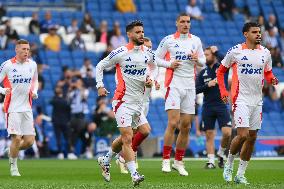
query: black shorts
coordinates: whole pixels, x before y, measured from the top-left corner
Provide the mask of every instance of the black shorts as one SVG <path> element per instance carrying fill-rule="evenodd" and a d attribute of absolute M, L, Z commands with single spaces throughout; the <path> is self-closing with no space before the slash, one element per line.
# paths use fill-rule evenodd
<path fill-rule="evenodd" d="M 217 119 L 219 127 L 219 129 L 220 129 L 225 126 L 226 127 L 231 127 L 231 119 L 230 115 L 229 110 L 226 106 L 212 106 L 210 107 L 203 107 L 202 110 L 202 122 L 201 130 L 205 131 L 208 130 L 214 130 L 215 128 L 216 119 Z"/>

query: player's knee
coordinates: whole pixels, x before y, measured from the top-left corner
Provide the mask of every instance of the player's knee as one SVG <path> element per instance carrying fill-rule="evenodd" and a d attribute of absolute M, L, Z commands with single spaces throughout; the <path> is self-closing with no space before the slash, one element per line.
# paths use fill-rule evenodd
<path fill-rule="evenodd" d="M 173 129 L 173 130 L 178 127 L 179 121 L 180 120 L 174 119 L 168 121 L 169 127 Z"/>
<path fill-rule="evenodd" d="M 231 132 L 230 131 L 227 131 L 223 132 L 223 137 L 226 138 L 226 139 L 231 137 Z"/>
<path fill-rule="evenodd" d="M 126 135 L 122 136 L 122 141 L 123 145 L 131 145 L 132 141 L 132 136 L 130 135 Z"/>
<path fill-rule="evenodd" d="M 245 134 L 240 134 L 238 135 L 239 139 L 243 142 L 248 139 L 248 135 L 244 133 Z"/>
<path fill-rule="evenodd" d="M 12 138 L 12 142 L 18 145 L 19 145 L 22 139 L 22 137 L 20 136 L 15 136 Z"/>
<path fill-rule="evenodd" d="M 248 141 L 251 143 L 255 143 L 256 139 L 257 139 L 257 135 L 251 135 L 248 137 Z"/>
<path fill-rule="evenodd" d="M 188 133 L 190 131 L 191 127 L 191 125 L 189 124 L 181 124 L 180 127 L 180 131 L 184 133 Z"/>
<path fill-rule="evenodd" d="M 27 146 L 32 146 L 34 143 L 34 138 L 29 138 L 31 139 L 27 139 L 25 142 Z"/>

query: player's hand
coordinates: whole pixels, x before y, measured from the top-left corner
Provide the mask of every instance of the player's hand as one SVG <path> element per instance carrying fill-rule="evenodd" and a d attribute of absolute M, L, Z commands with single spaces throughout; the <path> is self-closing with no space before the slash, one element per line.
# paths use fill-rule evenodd
<path fill-rule="evenodd" d="M 229 101 L 229 95 L 228 91 L 225 91 L 221 92 L 221 98 L 222 100 L 226 105 Z"/>
<path fill-rule="evenodd" d="M 145 84 L 145 85 L 147 88 L 151 88 L 153 84 L 151 79 L 148 77 L 147 78 Z"/>
<path fill-rule="evenodd" d="M 213 87 L 217 85 L 217 83 L 215 79 L 208 82 L 208 87 Z"/>
<path fill-rule="evenodd" d="M 32 97 L 33 99 L 37 99 L 38 98 L 38 94 L 36 93 L 32 93 Z"/>
<path fill-rule="evenodd" d="M 211 46 L 210 48 L 213 54 L 217 52 L 218 51 L 218 47 L 216 46 Z"/>
<path fill-rule="evenodd" d="M 110 93 L 103 87 L 99 87 L 98 90 L 98 96 L 108 96 L 106 95 Z"/>
<path fill-rule="evenodd" d="M 9 95 L 11 92 L 11 88 L 4 88 L 5 90 L 5 95 Z"/>
<path fill-rule="evenodd" d="M 155 82 L 155 89 L 158 90 L 160 89 L 160 85 L 156 80 Z"/>
<path fill-rule="evenodd" d="M 272 85 L 276 85 L 280 82 L 279 81 L 275 76 L 274 79 L 273 77 L 271 81 Z"/>
<path fill-rule="evenodd" d="M 191 51 L 190 57 L 191 55 L 191 61 L 195 62 L 196 64 L 198 61 L 198 53 L 196 52 Z"/>
<path fill-rule="evenodd" d="M 181 64 L 181 62 L 177 60 L 173 61 L 175 62 L 172 62 L 170 67 L 171 69 L 175 69 L 179 67 Z"/>

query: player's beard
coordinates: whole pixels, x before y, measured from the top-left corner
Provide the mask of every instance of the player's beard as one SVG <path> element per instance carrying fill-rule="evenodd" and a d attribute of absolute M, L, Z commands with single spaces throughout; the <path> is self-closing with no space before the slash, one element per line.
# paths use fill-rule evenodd
<path fill-rule="evenodd" d="M 137 40 L 139 39 L 133 39 L 134 44 L 137 46 L 143 45 L 144 44 L 144 40 L 142 41 Z"/>
<path fill-rule="evenodd" d="M 209 66 L 210 66 L 215 62 L 212 60 L 208 61 L 206 61 L 206 65 Z"/>

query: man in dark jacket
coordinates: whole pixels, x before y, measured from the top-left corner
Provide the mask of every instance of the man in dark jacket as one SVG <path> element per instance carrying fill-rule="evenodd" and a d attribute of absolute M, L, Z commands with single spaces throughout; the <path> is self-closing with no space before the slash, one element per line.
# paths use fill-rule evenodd
<path fill-rule="evenodd" d="M 219 126 L 223 134 L 217 155 L 219 156 L 219 162 L 218 164 L 220 168 L 223 168 L 223 161 L 225 157 L 225 151 L 228 145 L 230 139 L 231 133 L 231 120 L 228 108 L 226 104 L 224 104 L 220 97 L 220 94 L 216 77 L 216 73 L 218 68 L 220 64 L 217 60 L 216 53 L 214 48 L 209 47 L 205 49 L 206 63 L 206 67 L 199 74 L 197 78 L 196 87 L 196 93 L 204 93 L 204 97 L 202 111 L 202 118 L 203 122 L 202 127 L 206 134 L 206 147 L 209 161 L 207 162 L 205 167 L 210 169 L 215 168 L 214 157 L 215 159 L 215 153 L 214 140 L 216 132 L 215 129 L 215 124 L 217 118 Z M 227 83 L 228 77 L 228 73 L 225 80 Z"/>

